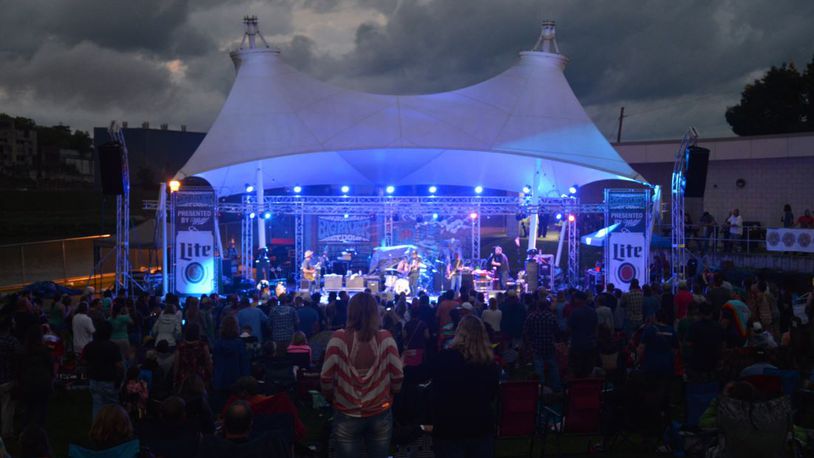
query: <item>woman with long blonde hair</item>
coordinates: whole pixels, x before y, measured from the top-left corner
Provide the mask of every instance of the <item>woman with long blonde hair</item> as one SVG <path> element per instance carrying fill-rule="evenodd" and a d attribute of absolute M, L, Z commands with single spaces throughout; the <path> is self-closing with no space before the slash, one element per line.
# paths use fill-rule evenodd
<path fill-rule="evenodd" d="M 364 448 L 369 458 L 384 458 L 388 456 L 392 429 L 392 414 L 393 394 L 400 390 L 403 377 L 402 365 L 394 338 L 388 331 L 379 329 L 380 323 L 376 299 L 369 293 L 358 293 L 349 301 L 346 328 L 335 331 L 328 344 L 325 354 L 325 359 L 320 378 L 323 393 L 332 400 L 335 411 L 333 430 L 336 442 L 336 455 L 340 458 L 360 457 Z"/>
<path fill-rule="evenodd" d="M 493 456 L 495 413 L 493 407 L 498 392 L 499 368 L 495 363 L 485 326 L 479 318 L 468 314 L 461 319 L 449 349 L 440 352 L 431 366 L 432 384 L 431 416 L 433 427 L 433 445 L 436 456 L 479 457 Z"/>

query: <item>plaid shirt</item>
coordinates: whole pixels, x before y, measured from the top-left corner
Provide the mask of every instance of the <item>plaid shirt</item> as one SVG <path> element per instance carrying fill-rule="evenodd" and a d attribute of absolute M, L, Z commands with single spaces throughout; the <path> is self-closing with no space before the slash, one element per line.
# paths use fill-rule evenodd
<path fill-rule="evenodd" d="M 286 305 L 280 305 L 273 308 L 270 313 L 270 317 L 272 332 L 272 339 L 277 342 L 284 341 L 289 342 L 293 336 L 296 320 L 296 313 L 293 307 Z"/>
<path fill-rule="evenodd" d="M 641 324 L 643 320 L 643 307 L 644 297 L 642 291 L 639 289 L 633 289 L 622 295 L 622 304 L 626 312 L 626 318 L 629 323 L 637 324 Z"/>
<path fill-rule="evenodd" d="M 14 337 L 10 335 L 0 336 L 0 385 L 15 380 L 14 365 L 16 356 L 16 352 L 20 349 L 19 341 Z"/>
<path fill-rule="evenodd" d="M 531 350 L 534 357 L 548 358 L 554 356 L 555 352 L 554 346 L 555 342 L 555 334 L 558 330 L 558 324 L 554 315 L 548 310 L 541 311 L 537 310 L 528 315 L 524 325 L 524 332 L 526 347 Z"/>

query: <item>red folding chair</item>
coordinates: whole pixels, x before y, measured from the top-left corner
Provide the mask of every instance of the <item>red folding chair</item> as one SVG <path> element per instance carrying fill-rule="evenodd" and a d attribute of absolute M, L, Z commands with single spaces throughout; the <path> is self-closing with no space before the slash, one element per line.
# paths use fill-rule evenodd
<path fill-rule="evenodd" d="M 538 381 L 512 381 L 500 383 L 498 406 L 498 422 L 496 439 L 510 439 L 527 438 L 529 442 L 528 456 L 532 457 L 535 436 L 537 432 L 538 404 L 540 396 L 540 386 Z"/>
<path fill-rule="evenodd" d="M 561 436 L 565 434 L 572 435 L 593 436 L 602 435 L 601 426 L 602 392 L 604 380 L 596 378 L 587 378 L 585 379 L 575 379 L 568 382 L 565 391 L 565 398 L 560 412 L 550 407 L 544 407 L 544 416 L 545 420 L 543 428 L 545 439 L 548 432 L 555 432 L 559 452 Z M 544 439 L 543 444 L 543 454 L 546 443 Z"/>

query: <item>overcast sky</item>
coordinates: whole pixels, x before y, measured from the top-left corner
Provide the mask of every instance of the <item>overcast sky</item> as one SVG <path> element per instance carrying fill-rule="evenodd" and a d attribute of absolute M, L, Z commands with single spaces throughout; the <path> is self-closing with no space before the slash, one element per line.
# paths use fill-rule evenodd
<path fill-rule="evenodd" d="M 173 129 L 184 123 L 191 130 L 207 130 L 226 97 L 235 73 L 227 52 L 237 47 L 242 36 L 242 17 L 247 14 L 259 15 L 261 31 L 292 65 L 320 79 L 352 88 L 385 93 L 418 93 L 454 89 L 486 79 L 512 65 L 518 52 L 533 47 L 543 18 L 556 20 L 560 50 L 571 59 L 565 73 L 578 97 L 606 136 L 614 138 L 619 106 L 627 107 L 623 140 L 680 137 L 689 125 L 695 125 L 703 137 L 732 135 L 724 119 L 725 108 L 738 102 L 743 85 L 759 76 L 770 66 L 793 60 L 801 66 L 814 56 L 814 0 L 801 0 L 353 0 L 0 0 L 0 112 L 32 117 L 41 124 L 61 123 L 83 129 L 106 125 L 111 119 L 126 120 L 133 126 L 147 120 L 154 126 L 168 122 Z"/>

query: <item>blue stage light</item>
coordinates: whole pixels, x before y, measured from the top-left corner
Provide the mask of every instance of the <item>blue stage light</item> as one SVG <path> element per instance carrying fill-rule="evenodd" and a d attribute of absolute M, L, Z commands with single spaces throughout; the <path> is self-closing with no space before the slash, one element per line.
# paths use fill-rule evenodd
<path fill-rule="evenodd" d="M 531 192 L 531 186 L 529 185 L 525 185 L 524 187 L 523 185 L 522 192 L 525 194 L 530 194 Z"/>
<path fill-rule="evenodd" d="M 568 190 L 569 194 L 573 195 L 577 193 L 578 189 L 578 186 L 576 185 L 571 185 Z"/>
<path fill-rule="evenodd" d="M 302 191 L 302 187 L 298 185 L 293 187 L 293 192 L 297 194 L 301 193 Z"/>
<path fill-rule="evenodd" d="M 255 189 L 253 185 L 247 184 L 246 184 L 245 188 L 245 192 L 247 193 L 251 193 L 254 192 Z"/>
<path fill-rule="evenodd" d="M 438 220 L 439 216 L 438 213 L 433 213 L 432 215 L 432 219 L 434 220 Z"/>
<path fill-rule="evenodd" d="M 348 217 L 349 219 L 349 214 L 346 213 L 342 216 L 347 219 Z"/>
<path fill-rule="evenodd" d="M 250 219 L 254 219 L 256 217 L 256 213 L 255 212 L 251 212 L 249 215 Z"/>
<path fill-rule="evenodd" d="M 385 190 L 387 194 L 393 194 L 395 190 L 395 187 L 391 185 L 388 185 Z"/>
<path fill-rule="evenodd" d="M 562 219 L 562 215 L 561 213 L 557 213 L 555 217 L 558 221 Z"/>
<path fill-rule="evenodd" d="M 430 186 L 428 189 L 429 193 L 431 194 L 435 194 L 437 191 L 437 187 L 435 186 Z"/>
<path fill-rule="evenodd" d="M 340 189 L 343 194 L 347 194 L 350 190 L 350 187 L 346 185 L 343 185 Z"/>
<path fill-rule="evenodd" d="M 263 213 L 263 218 L 267 220 L 270 219 L 272 215 L 270 211 L 267 211 Z"/>
<path fill-rule="evenodd" d="M 474 192 L 477 194 L 481 194 L 483 191 L 483 187 L 479 185 L 474 188 Z"/>

